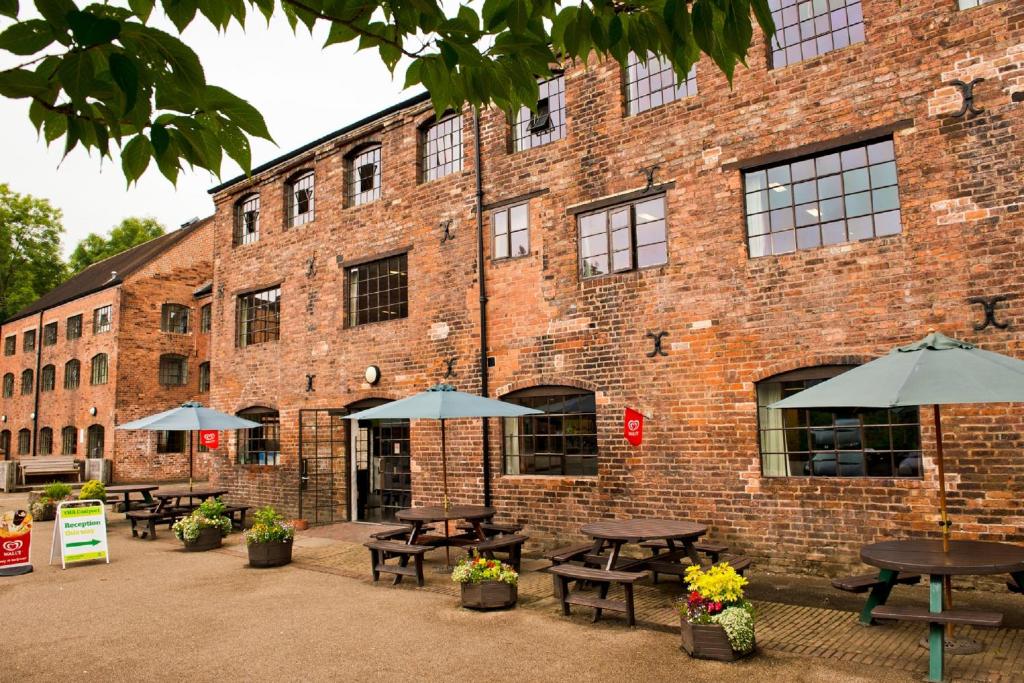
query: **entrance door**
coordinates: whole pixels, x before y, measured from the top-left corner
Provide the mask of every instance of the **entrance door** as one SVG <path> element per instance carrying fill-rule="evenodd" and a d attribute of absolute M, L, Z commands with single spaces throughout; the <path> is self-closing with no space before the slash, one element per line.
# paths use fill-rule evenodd
<path fill-rule="evenodd" d="M 345 452 L 346 430 L 345 409 L 302 409 L 299 415 L 300 487 L 299 496 L 299 516 L 313 524 L 323 524 L 346 520 Z"/>
<path fill-rule="evenodd" d="M 393 522 L 397 511 L 411 506 L 411 481 L 409 427 L 409 420 L 372 420 L 358 422 L 357 428 L 353 430 L 351 448 L 353 456 L 353 515 L 355 519 L 374 522 Z"/>

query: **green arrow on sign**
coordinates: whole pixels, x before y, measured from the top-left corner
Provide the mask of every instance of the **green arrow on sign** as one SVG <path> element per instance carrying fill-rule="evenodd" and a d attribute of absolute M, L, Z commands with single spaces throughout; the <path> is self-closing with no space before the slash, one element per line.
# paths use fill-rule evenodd
<path fill-rule="evenodd" d="M 75 542 L 67 543 L 66 546 L 69 547 L 92 546 L 100 545 L 100 541 L 96 539 L 93 539 L 88 541 Z"/>

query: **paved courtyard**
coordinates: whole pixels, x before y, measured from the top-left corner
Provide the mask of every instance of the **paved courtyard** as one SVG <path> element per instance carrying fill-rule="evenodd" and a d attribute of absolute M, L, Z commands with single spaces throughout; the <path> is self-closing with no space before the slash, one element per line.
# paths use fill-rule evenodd
<path fill-rule="evenodd" d="M 437 550 L 428 557 L 427 587 L 375 585 L 369 580 L 369 557 L 358 541 L 373 528 L 349 523 L 300 533 L 292 566 L 270 570 L 247 569 L 241 536 L 233 533 L 221 551 L 186 554 L 167 531 L 155 542 L 133 540 L 121 514 L 110 514 L 111 565 L 77 566 L 64 571 L 46 564 L 53 524 L 39 523 L 34 534 L 34 574 L 0 580 L 0 594 L 7 654 L 0 680 L 51 680 L 56 676 L 87 680 L 389 680 L 401 678 L 444 680 L 486 677 L 522 680 L 547 680 L 570 677 L 577 680 L 866 681 L 921 681 L 928 655 L 917 643 L 925 629 L 906 625 L 862 629 L 849 609 L 857 600 L 817 607 L 827 598 L 793 590 L 794 604 L 763 600 L 772 585 L 807 582 L 789 577 L 772 577 L 771 585 L 755 573 L 752 590 L 758 609 L 758 658 L 732 665 L 692 660 L 678 650 L 678 628 L 672 602 L 680 588 L 671 579 L 660 587 L 644 586 L 638 593 L 638 629 L 628 629 L 616 615 L 591 625 L 588 609 L 577 608 L 567 620 L 552 597 L 550 577 L 534 570 L 547 563 L 528 560 L 521 580 L 519 609 L 498 613 L 476 613 L 458 608 L 457 587 L 434 569 L 445 554 Z M 1005 628 L 970 634 L 986 644 L 985 655 L 948 658 L 953 680 L 1024 681 L 1024 630 Z M 1024 615 L 1024 598 L 989 593 L 971 599 L 998 603 L 1012 625 Z M 21 496 L 0 496 L 0 509 L 23 504 Z M 903 597 L 918 600 L 912 590 Z"/>

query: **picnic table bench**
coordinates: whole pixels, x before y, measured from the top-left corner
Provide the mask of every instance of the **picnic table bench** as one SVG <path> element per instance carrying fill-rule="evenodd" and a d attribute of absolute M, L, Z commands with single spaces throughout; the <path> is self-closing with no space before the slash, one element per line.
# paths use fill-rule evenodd
<path fill-rule="evenodd" d="M 422 587 L 424 583 L 423 564 L 424 554 L 432 547 L 423 545 L 416 545 L 398 541 L 371 541 L 363 545 L 370 549 L 373 581 L 377 583 L 381 572 L 395 574 L 394 585 L 399 584 L 404 576 L 412 576 L 416 578 L 418 586 Z M 385 561 L 395 557 L 399 557 L 399 563 L 390 565 Z M 414 567 L 409 567 L 408 562 L 411 557 L 414 561 Z"/>
<path fill-rule="evenodd" d="M 497 523 L 488 521 L 480 522 L 480 527 L 484 534 L 489 538 L 494 536 L 510 534 L 517 534 L 522 530 L 523 525 L 515 523 Z M 456 528 L 461 531 L 468 532 L 475 532 L 473 525 L 468 522 L 459 522 Z"/>
<path fill-rule="evenodd" d="M 649 572 L 626 572 L 565 564 L 551 566 L 547 571 L 557 577 L 561 588 L 557 596 L 561 602 L 564 616 L 570 615 L 570 604 L 593 607 L 592 622 L 597 622 L 601 617 L 603 609 L 626 613 L 628 626 L 635 626 L 635 614 L 633 584 L 647 576 Z M 570 592 L 570 581 L 593 583 L 598 586 L 598 595 Z M 624 592 L 624 600 L 614 600 L 606 598 L 611 583 L 620 583 Z"/>
<path fill-rule="evenodd" d="M 832 579 L 831 584 L 835 589 L 853 593 L 864 593 L 884 584 L 877 572 Z M 908 585 L 918 584 L 922 578 L 919 574 L 900 572 L 895 579 L 895 584 Z"/>
<path fill-rule="evenodd" d="M 184 513 L 177 511 L 132 510 L 126 512 L 126 519 L 130 520 L 132 537 L 152 540 L 156 540 L 156 533 L 157 525 L 167 523 L 170 530 L 174 523 L 183 517 Z M 145 522 L 146 528 L 140 533 L 137 526 Z"/>
<path fill-rule="evenodd" d="M 485 540 L 471 543 L 468 547 L 473 550 L 490 559 L 494 559 L 495 553 L 500 553 L 506 556 L 506 562 L 519 573 L 521 565 L 522 548 L 528 537 L 523 535 L 505 534 L 491 537 Z"/>
<path fill-rule="evenodd" d="M 21 483 L 26 486 L 28 476 L 74 475 L 77 481 L 81 481 L 81 471 L 77 462 L 73 456 L 63 457 L 38 457 L 30 459 L 18 460 Z"/>

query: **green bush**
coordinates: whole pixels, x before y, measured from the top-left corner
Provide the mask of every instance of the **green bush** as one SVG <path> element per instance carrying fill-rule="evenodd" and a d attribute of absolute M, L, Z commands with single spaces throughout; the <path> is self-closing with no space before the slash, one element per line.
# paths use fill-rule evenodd
<path fill-rule="evenodd" d="M 232 527 L 231 520 L 223 514 L 226 507 L 219 499 L 208 498 L 188 516 L 173 524 L 172 530 L 178 539 L 187 542 L 192 542 L 198 539 L 203 528 L 216 528 L 220 531 L 221 535 L 226 537 L 231 531 Z"/>
<path fill-rule="evenodd" d="M 245 534 L 246 544 L 263 543 L 278 541 L 286 541 L 294 538 L 294 526 L 284 523 L 283 518 L 272 506 L 267 506 L 258 510 L 254 514 L 254 522 L 252 526 Z"/>
<path fill-rule="evenodd" d="M 79 495 L 79 500 L 94 499 L 104 501 L 106 500 L 106 493 L 105 486 L 99 480 L 90 480 L 83 485 Z"/>
<path fill-rule="evenodd" d="M 68 483 L 54 481 L 46 485 L 43 490 L 43 496 L 53 501 L 61 501 L 68 497 L 72 492 L 72 488 Z"/>

